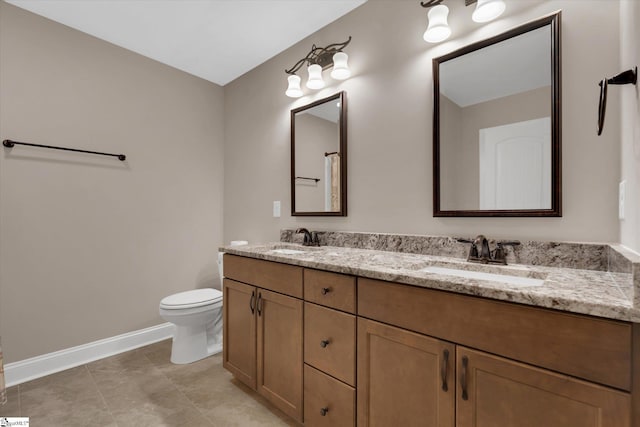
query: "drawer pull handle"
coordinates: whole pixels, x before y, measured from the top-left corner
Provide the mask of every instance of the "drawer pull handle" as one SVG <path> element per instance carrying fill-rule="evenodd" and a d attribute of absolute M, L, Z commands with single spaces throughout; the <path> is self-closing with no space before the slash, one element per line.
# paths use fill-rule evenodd
<path fill-rule="evenodd" d="M 251 297 L 250 300 L 250 309 L 252 314 L 254 314 L 255 310 L 255 291 L 252 291 Z"/>
<path fill-rule="evenodd" d="M 468 359 L 465 355 L 462 358 L 461 386 L 462 390 L 462 399 L 466 401 L 467 399 L 468 401 L 467 382 L 467 375 Z"/>
<path fill-rule="evenodd" d="M 331 291 L 331 288 L 322 288 L 321 293 L 323 294 L 321 295 L 325 295 Z"/>
<path fill-rule="evenodd" d="M 328 340 L 322 340 L 320 344 L 322 348 L 326 348 L 329 345 L 330 341 Z"/>
<path fill-rule="evenodd" d="M 263 315 L 262 314 L 262 301 L 263 303 L 261 292 L 258 293 L 257 307 L 257 311 L 259 316 Z"/>
<path fill-rule="evenodd" d="M 323 407 L 325 408 L 321 408 L 320 412 L 321 416 L 326 416 L 329 411 L 329 408 L 327 407 Z"/>
<path fill-rule="evenodd" d="M 442 390 L 446 392 L 448 391 L 447 377 L 448 371 L 448 366 L 449 352 L 446 348 L 443 352 L 443 362 L 441 372 L 442 386 Z"/>

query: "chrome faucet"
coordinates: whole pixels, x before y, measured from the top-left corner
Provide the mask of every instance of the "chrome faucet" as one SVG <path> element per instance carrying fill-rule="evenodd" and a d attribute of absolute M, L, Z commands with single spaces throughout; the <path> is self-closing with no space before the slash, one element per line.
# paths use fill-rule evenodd
<path fill-rule="evenodd" d="M 471 244 L 468 256 L 467 261 L 487 264 L 489 263 L 507 265 L 505 246 L 515 246 L 521 243 L 518 241 L 500 241 L 496 243 L 496 248 L 492 251 L 490 248 L 488 239 L 483 235 L 479 235 L 474 239 L 457 238 L 457 242 L 467 243 Z"/>
<path fill-rule="evenodd" d="M 319 240 L 317 232 L 310 232 L 308 229 L 304 228 L 299 228 L 294 232 L 297 233 L 295 234 L 304 233 L 303 244 L 303 246 L 320 246 Z"/>

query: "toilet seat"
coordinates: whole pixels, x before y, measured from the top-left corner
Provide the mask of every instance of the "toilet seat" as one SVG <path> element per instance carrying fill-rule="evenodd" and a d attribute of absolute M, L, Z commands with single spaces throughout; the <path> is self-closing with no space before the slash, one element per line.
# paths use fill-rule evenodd
<path fill-rule="evenodd" d="M 204 289 L 198 289 L 177 293 L 163 298 L 160 303 L 160 308 L 168 310 L 177 310 L 200 307 L 217 303 L 222 301 L 223 296 L 221 291 L 215 289 L 208 288 Z"/>

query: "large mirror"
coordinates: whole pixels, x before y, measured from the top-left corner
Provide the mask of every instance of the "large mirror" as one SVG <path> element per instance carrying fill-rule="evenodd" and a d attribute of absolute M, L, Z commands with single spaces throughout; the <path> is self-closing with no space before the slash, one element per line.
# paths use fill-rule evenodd
<path fill-rule="evenodd" d="M 291 111 L 291 176 L 292 216 L 346 216 L 347 211 L 346 178 L 347 159 L 346 154 L 346 92 L 341 92 Z"/>
<path fill-rule="evenodd" d="M 487 40 L 479 42 L 433 60 L 434 85 L 434 216 L 561 216 L 560 33 L 560 11 Z"/>

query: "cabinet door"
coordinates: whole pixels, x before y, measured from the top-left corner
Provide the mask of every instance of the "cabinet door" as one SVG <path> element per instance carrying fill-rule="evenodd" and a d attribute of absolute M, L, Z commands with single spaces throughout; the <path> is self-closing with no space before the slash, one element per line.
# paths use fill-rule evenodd
<path fill-rule="evenodd" d="M 454 369 L 455 345 L 418 334 L 365 319 L 358 318 L 357 415 L 358 426 L 403 426 L 454 427 L 455 383 Z"/>
<path fill-rule="evenodd" d="M 223 328 L 223 366 L 232 373 L 242 382 L 256 390 L 256 329 L 255 308 L 257 297 L 257 288 L 224 278 L 224 290 L 223 311 L 224 315 Z"/>
<path fill-rule="evenodd" d="M 303 358 L 303 302 L 297 299 L 258 288 L 258 303 L 257 307 L 258 323 L 257 341 L 258 361 L 258 392 L 287 414 L 298 421 L 302 422 Z"/>
<path fill-rule="evenodd" d="M 566 376 L 462 347 L 457 347 L 458 384 L 457 391 L 457 427 L 540 427 L 628 427 L 630 423 L 630 398 L 629 394 Z"/>

